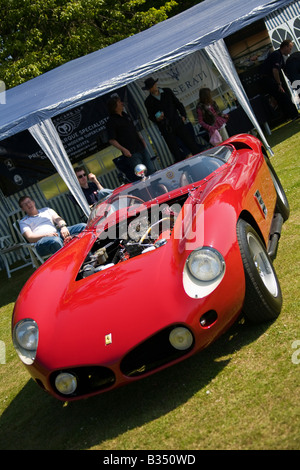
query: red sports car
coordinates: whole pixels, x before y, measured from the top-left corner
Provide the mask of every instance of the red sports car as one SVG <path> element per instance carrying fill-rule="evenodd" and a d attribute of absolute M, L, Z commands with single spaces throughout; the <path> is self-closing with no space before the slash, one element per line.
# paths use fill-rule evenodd
<path fill-rule="evenodd" d="M 282 187 L 259 140 L 249 135 L 237 135 L 216 147 L 146 177 L 141 170 L 140 181 L 120 187 L 92 210 L 86 230 L 74 238 L 40 267 L 27 282 L 17 300 L 13 314 L 12 331 L 14 345 L 21 359 L 36 382 L 53 396 L 64 401 L 84 398 L 135 381 L 184 359 L 206 347 L 222 334 L 241 314 L 253 322 L 274 320 L 280 313 L 282 302 L 281 289 L 272 264 L 283 223 L 289 216 L 289 205 Z"/>

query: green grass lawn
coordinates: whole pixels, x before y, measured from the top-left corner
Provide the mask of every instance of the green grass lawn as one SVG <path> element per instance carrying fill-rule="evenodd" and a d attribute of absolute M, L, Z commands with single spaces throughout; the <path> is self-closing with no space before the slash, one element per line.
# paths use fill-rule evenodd
<path fill-rule="evenodd" d="M 5 345 L 5 364 L 0 364 L 0 449 L 71 449 L 125 450 L 270 449 L 300 449 L 300 409 L 299 402 L 300 352 L 293 348 L 293 342 L 300 341 L 299 318 L 299 222 L 300 218 L 299 201 L 300 122 L 286 124 L 276 129 L 268 139 L 275 153 L 272 162 L 285 188 L 291 207 L 291 216 L 284 226 L 275 265 L 282 287 L 284 302 L 282 312 L 274 323 L 257 326 L 251 326 L 238 323 L 206 350 L 177 365 L 129 386 L 82 401 L 65 404 L 57 401 L 42 391 L 31 379 L 14 352 L 10 336 L 10 327 L 13 305 L 22 286 L 33 270 L 27 269 L 14 272 L 10 281 L 3 270 L 0 273 L 0 345 Z"/>

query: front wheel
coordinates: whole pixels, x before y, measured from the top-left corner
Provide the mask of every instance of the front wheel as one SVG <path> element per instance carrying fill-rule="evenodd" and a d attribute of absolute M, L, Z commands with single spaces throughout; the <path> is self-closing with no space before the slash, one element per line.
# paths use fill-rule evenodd
<path fill-rule="evenodd" d="M 246 285 L 245 300 L 244 298 L 243 312 L 246 318 L 253 323 L 258 323 L 275 320 L 279 316 L 282 305 L 282 295 L 280 286 L 272 261 L 267 252 L 259 236 L 252 226 L 240 218 L 237 225 L 237 236 L 244 267 Z"/>

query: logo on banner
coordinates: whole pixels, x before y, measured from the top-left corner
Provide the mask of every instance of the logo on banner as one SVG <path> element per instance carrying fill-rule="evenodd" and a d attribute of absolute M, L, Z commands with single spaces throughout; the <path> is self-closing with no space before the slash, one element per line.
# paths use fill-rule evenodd
<path fill-rule="evenodd" d="M 13 178 L 16 185 L 22 186 L 23 184 L 23 179 L 19 174 L 15 174 Z"/>
<path fill-rule="evenodd" d="M 71 135 L 78 126 L 80 125 L 82 117 L 81 113 L 81 109 L 77 109 L 79 110 L 71 111 L 68 113 L 64 114 L 64 116 L 57 121 L 56 121 L 55 125 L 59 135 L 65 137 Z"/>
<path fill-rule="evenodd" d="M 180 79 L 180 74 L 177 67 L 174 69 L 175 68 L 171 68 L 169 72 L 167 72 L 167 76 L 168 75 L 173 79 L 177 80 L 178 82 Z"/>
<path fill-rule="evenodd" d="M 9 159 L 4 160 L 4 162 L 3 162 L 8 170 L 11 171 L 9 170 L 13 170 L 15 169 L 15 165 L 12 159 L 8 158 Z"/>

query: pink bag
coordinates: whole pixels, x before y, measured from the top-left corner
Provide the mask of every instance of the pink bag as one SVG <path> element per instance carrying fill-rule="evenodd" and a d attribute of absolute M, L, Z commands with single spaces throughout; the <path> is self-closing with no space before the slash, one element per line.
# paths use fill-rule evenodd
<path fill-rule="evenodd" d="M 222 138 L 218 130 L 215 130 L 212 134 L 210 138 L 210 143 L 215 146 L 216 145 L 220 144 L 222 142 Z"/>

